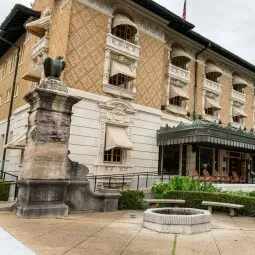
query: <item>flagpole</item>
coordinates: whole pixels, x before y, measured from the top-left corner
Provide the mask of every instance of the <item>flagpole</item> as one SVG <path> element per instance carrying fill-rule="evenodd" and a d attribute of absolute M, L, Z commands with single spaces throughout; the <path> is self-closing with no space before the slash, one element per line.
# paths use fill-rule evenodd
<path fill-rule="evenodd" d="M 183 8 L 182 19 L 186 20 L 186 14 L 187 4 L 187 0 L 184 0 L 184 4 Z"/>

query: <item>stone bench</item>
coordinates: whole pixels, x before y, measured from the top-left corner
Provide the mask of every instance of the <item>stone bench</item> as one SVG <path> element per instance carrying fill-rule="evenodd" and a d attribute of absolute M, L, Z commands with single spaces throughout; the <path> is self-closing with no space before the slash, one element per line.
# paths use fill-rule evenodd
<path fill-rule="evenodd" d="M 151 205 L 151 207 L 155 208 L 158 204 L 174 204 L 175 207 L 178 207 L 178 205 L 183 204 L 185 204 L 185 200 L 175 199 L 144 199 L 145 202 Z"/>
<path fill-rule="evenodd" d="M 229 215 L 233 217 L 237 215 L 237 211 L 240 209 L 244 208 L 244 205 L 236 204 L 225 203 L 209 201 L 202 201 L 202 205 L 208 206 L 208 210 L 212 215 L 212 207 L 214 206 L 219 207 L 223 207 L 230 208 L 230 212 Z"/>

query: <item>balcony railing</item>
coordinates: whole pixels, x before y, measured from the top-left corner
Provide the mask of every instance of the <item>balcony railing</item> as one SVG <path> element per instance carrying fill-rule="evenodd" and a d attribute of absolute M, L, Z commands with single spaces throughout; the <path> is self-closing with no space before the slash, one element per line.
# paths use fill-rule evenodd
<path fill-rule="evenodd" d="M 48 52 L 49 48 L 48 41 L 49 43 L 49 39 L 48 36 L 45 36 L 39 40 L 33 47 L 32 50 L 32 54 L 31 58 L 34 60 L 35 59 L 40 55 L 44 55 Z"/>
<path fill-rule="evenodd" d="M 167 109 L 167 111 L 175 113 L 179 115 L 187 116 L 188 110 L 185 108 L 170 104 L 169 104 L 166 109 Z"/>
<path fill-rule="evenodd" d="M 122 39 L 111 34 L 109 34 L 108 33 L 107 38 L 106 46 L 112 50 L 116 51 L 122 54 L 127 55 L 130 57 L 139 58 L 140 51 L 140 47 L 139 46 Z"/>
<path fill-rule="evenodd" d="M 246 95 L 245 94 L 232 89 L 232 100 L 237 101 L 243 103 L 245 103 L 246 99 Z"/>
<path fill-rule="evenodd" d="M 212 81 L 208 79 L 204 79 L 204 89 L 211 92 L 218 94 L 222 93 L 221 92 L 221 85 L 218 83 Z"/>
<path fill-rule="evenodd" d="M 190 72 L 181 68 L 178 67 L 171 64 L 169 66 L 169 76 L 182 81 L 186 83 L 190 83 Z"/>

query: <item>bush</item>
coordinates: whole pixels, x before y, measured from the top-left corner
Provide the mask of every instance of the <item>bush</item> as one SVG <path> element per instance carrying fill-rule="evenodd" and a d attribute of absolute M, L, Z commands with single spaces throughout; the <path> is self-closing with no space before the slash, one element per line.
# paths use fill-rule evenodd
<path fill-rule="evenodd" d="M 158 198 L 162 197 L 163 192 L 168 191 L 182 190 L 185 191 L 200 191 L 215 192 L 219 192 L 222 190 L 209 183 L 202 183 L 198 181 L 193 180 L 188 177 L 172 177 L 168 184 L 162 183 L 157 184 L 152 187 L 152 191 L 156 193 Z"/>
<path fill-rule="evenodd" d="M 255 197 L 255 191 L 253 191 L 248 194 L 252 197 Z"/>
<path fill-rule="evenodd" d="M 10 183 L 2 181 L 0 181 L 0 201 L 8 201 L 10 188 Z"/>
<path fill-rule="evenodd" d="M 231 203 L 244 205 L 244 209 L 240 210 L 240 214 L 247 216 L 255 216 L 255 198 L 250 196 L 242 196 L 224 192 L 212 192 L 190 191 L 168 191 L 170 190 L 166 191 L 162 194 L 162 198 L 169 199 L 184 199 L 186 202 L 185 207 L 190 208 L 199 208 L 204 209 L 207 207 L 202 206 L 202 201 L 211 201 L 227 203 Z"/>
<path fill-rule="evenodd" d="M 121 192 L 122 196 L 119 200 L 118 207 L 119 210 L 137 210 L 146 209 L 147 207 L 146 203 L 143 200 L 144 196 L 144 192 L 142 191 L 130 190 L 126 190 Z"/>

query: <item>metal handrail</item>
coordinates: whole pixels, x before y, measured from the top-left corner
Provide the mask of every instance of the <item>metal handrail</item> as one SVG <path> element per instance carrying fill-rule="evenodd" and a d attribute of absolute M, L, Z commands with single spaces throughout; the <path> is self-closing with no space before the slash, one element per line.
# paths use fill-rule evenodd
<path fill-rule="evenodd" d="M 148 187 L 148 183 L 149 177 L 158 177 L 159 181 L 163 182 L 165 180 L 165 176 L 169 177 L 168 178 L 168 181 L 170 181 L 171 175 L 174 175 L 174 173 L 164 173 L 160 175 L 157 170 L 157 172 L 146 172 L 126 173 L 120 174 L 100 175 L 90 175 L 86 177 L 90 180 L 94 180 L 94 191 L 96 191 L 98 180 L 106 179 L 106 180 L 108 183 L 108 187 L 109 189 L 112 188 L 112 181 L 117 179 L 122 181 L 121 184 L 121 188 L 123 191 L 125 184 L 125 180 L 132 177 L 137 177 L 137 185 L 136 189 L 138 190 L 140 187 L 140 179 L 142 176 L 146 176 L 145 185 L 146 189 Z"/>
<path fill-rule="evenodd" d="M 14 197 L 14 199 L 16 199 L 18 195 L 18 186 L 17 184 L 18 176 L 4 171 L 3 174 L 3 179 L 5 182 L 9 182 L 11 185 L 14 184 L 15 184 Z M 11 181 L 6 180 L 6 175 L 10 175 L 9 176 L 15 177 L 15 180 L 9 180 Z"/>
<path fill-rule="evenodd" d="M 254 184 L 255 172 L 251 170 L 248 170 L 249 173 L 252 181 L 252 184 Z"/>

